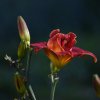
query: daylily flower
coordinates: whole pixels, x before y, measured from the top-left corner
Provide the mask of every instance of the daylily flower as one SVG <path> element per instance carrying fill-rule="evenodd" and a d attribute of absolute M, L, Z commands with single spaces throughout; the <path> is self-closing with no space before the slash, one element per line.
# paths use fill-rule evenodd
<path fill-rule="evenodd" d="M 96 74 L 94 74 L 93 77 L 93 85 L 97 96 L 100 97 L 100 77 Z"/>
<path fill-rule="evenodd" d="M 74 58 L 79 56 L 88 55 L 92 56 L 94 58 L 94 62 L 97 62 L 97 60 L 96 56 L 92 53 L 88 51 L 81 49 L 73 45 L 77 44 L 76 43 L 76 35 L 74 33 L 70 32 L 67 34 L 65 34 L 61 33 L 59 29 L 56 29 L 52 31 L 51 32 L 49 37 L 51 38 L 46 42 L 34 43 L 30 45 L 33 47 L 34 47 L 34 51 L 37 52 L 41 49 L 44 49 L 45 53 L 51 61 L 52 62 L 54 67 L 59 70 L 60 69 L 66 64 L 72 60 Z"/>

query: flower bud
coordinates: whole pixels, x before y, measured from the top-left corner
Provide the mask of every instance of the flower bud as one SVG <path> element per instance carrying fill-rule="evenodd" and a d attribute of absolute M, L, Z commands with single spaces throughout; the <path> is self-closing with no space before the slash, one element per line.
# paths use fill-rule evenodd
<path fill-rule="evenodd" d="M 18 19 L 18 27 L 19 33 L 21 40 L 27 42 L 27 40 L 30 44 L 30 34 L 27 26 L 26 23 L 22 17 L 23 16 L 19 16 Z"/>
<path fill-rule="evenodd" d="M 16 71 L 15 75 L 14 79 L 15 77 L 15 82 L 16 90 L 21 94 L 25 94 L 26 93 L 26 89 L 24 83 L 22 76 L 17 72 Z"/>
<path fill-rule="evenodd" d="M 96 74 L 94 74 L 93 77 L 93 85 L 96 92 L 96 94 L 99 98 L 100 96 L 100 79 L 98 75 Z"/>
<path fill-rule="evenodd" d="M 18 59 L 20 60 L 25 56 L 26 52 L 26 47 L 25 43 L 21 42 L 20 43 L 18 49 Z"/>

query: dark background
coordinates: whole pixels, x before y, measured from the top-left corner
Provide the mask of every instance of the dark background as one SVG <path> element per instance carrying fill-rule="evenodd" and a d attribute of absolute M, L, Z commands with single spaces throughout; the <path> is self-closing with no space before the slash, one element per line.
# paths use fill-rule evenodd
<path fill-rule="evenodd" d="M 6 54 L 10 55 L 13 59 L 17 59 L 17 48 L 19 44 L 20 41 L 17 26 L 17 16 L 22 15 L 25 20 L 29 28 L 31 37 L 31 42 L 46 41 L 48 40 L 50 31 L 57 28 L 61 29 L 62 33 L 67 33 L 71 31 L 75 33 L 77 36 L 77 43 L 76 45 L 86 50 L 88 50 L 96 54 L 98 61 L 96 64 L 94 64 L 92 58 L 87 56 L 87 59 L 80 58 L 76 58 L 62 69 L 59 74 L 60 80 L 57 87 L 55 98 L 55 100 L 99 100 L 96 96 L 92 84 L 92 75 L 96 73 L 100 75 L 100 61 L 99 63 L 100 55 L 100 0 L 1 0 L 0 3 L 0 100 L 13 100 L 13 98 L 18 96 L 14 84 L 14 79 L 13 81 L 15 69 L 11 67 L 10 67 L 8 63 L 3 59 L 5 55 Z M 50 79 L 48 78 L 48 74 L 50 74 L 49 64 L 49 60 L 42 51 L 37 55 L 33 54 L 32 60 L 31 63 L 31 72 L 30 70 L 31 78 L 31 82 L 33 87 L 36 94 L 37 100 L 49 100 L 50 90 Z"/>

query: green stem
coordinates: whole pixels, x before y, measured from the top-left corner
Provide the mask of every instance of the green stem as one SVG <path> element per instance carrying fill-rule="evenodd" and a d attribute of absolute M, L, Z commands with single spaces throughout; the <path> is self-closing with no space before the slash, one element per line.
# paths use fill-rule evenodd
<path fill-rule="evenodd" d="M 32 88 L 30 84 L 28 83 L 30 83 L 29 80 L 30 82 L 29 78 L 29 74 L 31 61 L 32 51 L 30 47 L 27 52 L 27 60 L 26 73 L 25 72 L 26 76 L 26 85 L 28 93 L 30 99 L 28 100 L 36 100 L 36 98 Z"/>
<path fill-rule="evenodd" d="M 56 86 L 59 80 L 59 77 L 57 77 L 57 74 L 51 74 L 51 84 L 52 82 L 51 87 L 52 85 L 51 90 L 51 100 L 54 100 L 55 92 Z"/>
<path fill-rule="evenodd" d="M 32 52 L 29 47 L 27 54 L 27 60 L 26 73 L 26 82 L 28 85 L 29 81 L 29 73 L 31 61 Z"/>
<path fill-rule="evenodd" d="M 36 98 L 31 85 L 29 85 L 29 90 L 31 94 L 31 95 L 34 99 L 35 100 L 36 100 Z"/>

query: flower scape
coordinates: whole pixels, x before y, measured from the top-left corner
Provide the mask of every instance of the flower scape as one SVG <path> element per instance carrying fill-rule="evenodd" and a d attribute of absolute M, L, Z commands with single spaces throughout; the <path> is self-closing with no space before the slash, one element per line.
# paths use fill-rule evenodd
<path fill-rule="evenodd" d="M 29 81 L 30 75 L 29 76 L 30 67 L 31 55 L 32 53 L 36 53 L 37 54 L 42 48 L 44 51 L 44 52 L 46 55 L 50 60 L 50 66 L 51 70 L 50 74 L 51 84 L 51 95 L 50 100 L 54 100 L 56 86 L 59 80 L 58 74 L 61 69 L 68 63 L 72 61 L 72 59 L 76 58 L 77 57 L 81 57 L 87 55 L 91 56 L 92 57 L 94 62 L 96 63 L 97 61 L 96 55 L 91 52 L 86 50 L 84 50 L 80 48 L 75 46 L 76 42 L 77 42 L 76 38 L 77 38 L 76 34 L 75 34 L 72 32 L 70 32 L 66 34 L 61 32 L 60 29 L 55 29 L 50 32 L 49 38 L 47 42 L 46 42 L 30 43 L 30 34 L 27 26 L 25 21 L 24 21 L 23 17 L 19 16 L 18 17 L 18 25 L 19 35 L 21 40 L 18 49 L 18 59 L 14 61 L 14 60 L 10 59 L 12 58 L 6 55 L 5 58 L 5 60 L 9 61 L 11 66 L 15 66 L 14 67 L 16 70 L 14 77 L 15 81 L 15 86 L 17 91 L 19 95 L 20 96 L 14 99 L 17 100 L 37 100 L 34 93 L 31 85 Z M 97 95 L 100 96 L 100 80 L 98 76 L 97 75 L 93 75 L 93 82 L 96 92 Z M 23 65 L 23 64 L 22 60 L 26 58 L 27 58 L 27 62 L 26 67 L 21 65 Z"/>

